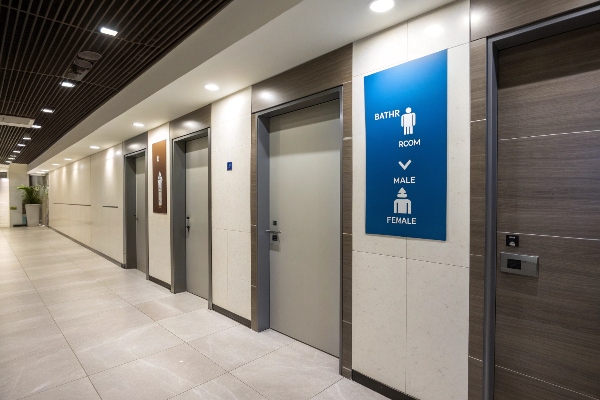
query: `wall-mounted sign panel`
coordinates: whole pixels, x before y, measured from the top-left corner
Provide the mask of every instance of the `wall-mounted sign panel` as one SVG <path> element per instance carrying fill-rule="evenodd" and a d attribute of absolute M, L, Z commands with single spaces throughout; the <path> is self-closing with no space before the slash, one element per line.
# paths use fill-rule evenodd
<path fill-rule="evenodd" d="M 167 213 L 167 182 L 166 159 L 166 139 L 152 144 L 152 157 L 153 189 L 153 209 L 154 213 Z"/>
<path fill-rule="evenodd" d="M 365 77 L 366 147 L 366 233 L 438 240 L 446 240 L 447 166 L 447 51 L 443 51 Z"/>

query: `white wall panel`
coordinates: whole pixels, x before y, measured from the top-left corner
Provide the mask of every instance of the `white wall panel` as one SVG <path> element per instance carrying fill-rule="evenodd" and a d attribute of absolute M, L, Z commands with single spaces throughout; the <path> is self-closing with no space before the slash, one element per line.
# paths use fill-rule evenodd
<path fill-rule="evenodd" d="M 170 224 L 170 205 L 171 199 L 170 195 L 171 175 L 171 143 L 168 123 L 148 132 L 148 175 L 150 180 L 148 186 L 148 223 L 149 245 L 149 275 L 171 285 L 171 247 Z M 151 160 L 153 159 L 152 148 L 152 144 L 166 139 L 167 165 L 167 181 L 166 186 L 162 189 L 168 193 L 167 200 L 167 214 L 158 214 L 153 212 L 153 186 L 152 181 L 153 173 Z"/>
<path fill-rule="evenodd" d="M 470 149 L 469 135 L 470 131 L 468 1 L 461 0 L 354 43 L 353 66 L 353 308 L 352 316 L 353 369 L 394 388 L 423 400 L 467 399 L 468 324 L 469 191 Z M 364 77 L 369 74 L 448 48 L 448 223 L 448 240 L 444 242 L 370 235 L 365 235 L 365 130 Z"/>
<path fill-rule="evenodd" d="M 250 270 L 251 253 L 250 244 L 250 175 L 251 133 L 251 89 L 248 88 L 213 103 L 211 115 L 212 218 L 213 234 L 212 262 L 213 276 L 213 300 L 215 304 L 247 319 L 251 319 Z M 226 162 L 233 162 L 233 171 L 227 171 Z"/>

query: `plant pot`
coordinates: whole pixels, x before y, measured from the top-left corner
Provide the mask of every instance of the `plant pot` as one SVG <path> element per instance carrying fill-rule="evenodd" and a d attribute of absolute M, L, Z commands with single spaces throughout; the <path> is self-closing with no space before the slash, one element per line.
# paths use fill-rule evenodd
<path fill-rule="evenodd" d="M 26 208 L 27 224 L 28 227 L 35 227 L 39 226 L 41 206 L 40 204 L 26 204 L 25 207 Z"/>

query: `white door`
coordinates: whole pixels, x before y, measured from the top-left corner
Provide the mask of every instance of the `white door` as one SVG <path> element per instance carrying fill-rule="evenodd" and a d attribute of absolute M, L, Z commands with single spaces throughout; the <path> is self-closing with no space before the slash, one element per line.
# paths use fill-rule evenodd
<path fill-rule="evenodd" d="M 208 300 L 209 286 L 209 243 L 208 198 L 209 194 L 208 177 L 208 138 L 205 137 L 186 142 L 186 214 L 189 227 L 186 238 L 186 273 L 187 291 Z"/>
<path fill-rule="evenodd" d="M 148 260 L 147 261 L 146 223 L 146 198 L 147 194 L 146 185 L 146 156 L 135 158 L 136 186 L 136 249 L 137 269 L 145 273 L 147 272 Z"/>
<path fill-rule="evenodd" d="M 276 242 L 271 234 L 270 269 L 270 322 L 271 328 L 328 353 L 339 357 L 341 225 L 340 220 L 341 185 L 340 181 L 342 136 L 339 101 L 333 101 L 272 118 L 270 122 L 270 230 L 281 231 Z"/>

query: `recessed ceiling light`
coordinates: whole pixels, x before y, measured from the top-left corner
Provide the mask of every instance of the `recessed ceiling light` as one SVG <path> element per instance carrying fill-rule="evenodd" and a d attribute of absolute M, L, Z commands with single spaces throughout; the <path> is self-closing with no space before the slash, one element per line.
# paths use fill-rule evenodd
<path fill-rule="evenodd" d="M 16 158 L 14 157 L 8 157 L 9 160 L 13 160 Z"/>
<path fill-rule="evenodd" d="M 43 169 L 45 170 L 40 170 L 43 172 L 47 172 L 50 170 Z"/>
<path fill-rule="evenodd" d="M 35 124 L 31 126 L 32 128 L 39 129 L 43 126 Z"/>
<path fill-rule="evenodd" d="M 101 147 L 93 145 L 89 147 L 92 149 L 98 149 Z"/>
<path fill-rule="evenodd" d="M 394 0 L 375 0 L 370 3 L 370 9 L 375 12 L 380 13 L 386 12 L 390 10 L 394 7 L 395 3 Z"/>
<path fill-rule="evenodd" d="M 215 84 L 208 84 L 204 86 L 207 90 L 214 91 L 215 91 L 219 90 L 219 86 Z"/>
<path fill-rule="evenodd" d="M 132 125 L 136 127 L 143 127 L 146 125 L 142 124 L 144 123 L 134 122 Z"/>
<path fill-rule="evenodd" d="M 27 145 L 20 143 L 18 143 L 17 146 L 21 147 L 25 147 Z"/>
<path fill-rule="evenodd" d="M 61 84 L 61 86 L 69 88 L 73 88 L 75 85 L 74 83 L 67 81 L 62 81 Z"/>
<path fill-rule="evenodd" d="M 112 30 L 108 28 L 102 27 L 100 30 L 101 33 L 106 34 L 112 36 L 116 36 L 118 32 L 114 30 Z"/>
<path fill-rule="evenodd" d="M 21 152 L 17 150 L 13 150 L 14 153 L 19 153 Z"/>
<path fill-rule="evenodd" d="M 41 109 L 42 112 L 47 113 L 53 113 L 54 111 L 54 109 L 47 107 L 45 107 Z"/>
<path fill-rule="evenodd" d="M 73 159 L 69 158 L 64 158 L 65 161 L 70 161 Z"/>
<path fill-rule="evenodd" d="M 26 134 L 25 134 L 22 139 L 25 140 L 31 140 L 31 139 L 30 135 Z"/>
<path fill-rule="evenodd" d="M 13 162 L 10 161 L 5 161 L 5 163 L 9 164 Z"/>
<path fill-rule="evenodd" d="M 53 163 L 55 164 L 51 164 L 54 166 L 58 166 L 61 164 L 59 164 Z"/>

